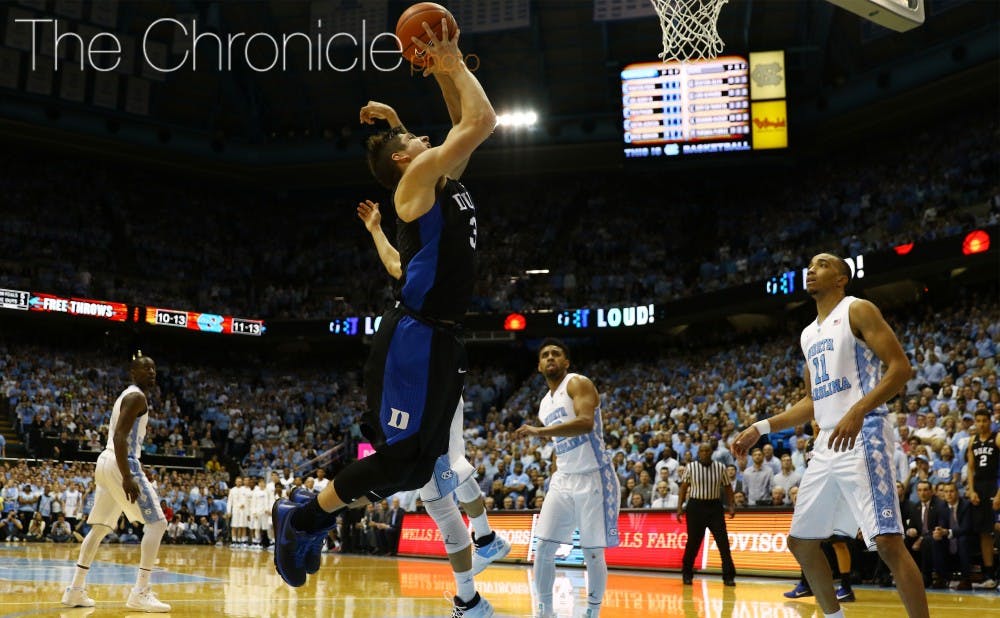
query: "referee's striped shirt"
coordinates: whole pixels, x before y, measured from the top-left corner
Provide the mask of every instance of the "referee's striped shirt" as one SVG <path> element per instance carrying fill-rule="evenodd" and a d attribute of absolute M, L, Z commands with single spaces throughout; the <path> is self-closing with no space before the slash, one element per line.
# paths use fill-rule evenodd
<path fill-rule="evenodd" d="M 694 461 L 687 465 L 682 482 L 689 484 L 688 498 L 700 500 L 719 500 L 726 481 L 725 467 L 721 462 L 713 461 L 707 467 L 699 461 Z"/>

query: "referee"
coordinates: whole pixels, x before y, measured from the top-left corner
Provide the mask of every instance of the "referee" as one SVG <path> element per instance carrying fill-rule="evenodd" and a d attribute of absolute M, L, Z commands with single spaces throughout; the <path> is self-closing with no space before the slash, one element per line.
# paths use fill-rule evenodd
<path fill-rule="evenodd" d="M 712 449 L 708 443 L 702 443 L 698 450 L 698 462 L 687 467 L 680 486 L 677 516 L 678 521 L 682 520 L 685 510 L 689 511 L 687 519 L 687 542 L 683 558 L 682 573 L 684 584 L 692 584 L 694 561 L 703 541 L 706 527 L 710 530 L 717 544 L 722 562 L 723 583 L 727 586 L 735 586 L 735 567 L 731 556 L 728 536 L 724 519 L 721 492 L 725 489 L 730 519 L 736 514 L 732 488 L 726 477 L 724 464 L 711 460 Z M 691 497 L 687 500 L 690 487 Z"/>

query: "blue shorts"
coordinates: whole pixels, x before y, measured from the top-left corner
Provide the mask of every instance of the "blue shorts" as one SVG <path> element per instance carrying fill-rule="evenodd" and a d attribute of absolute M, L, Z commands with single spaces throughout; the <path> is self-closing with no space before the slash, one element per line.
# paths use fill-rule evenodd
<path fill-rule="evenodd" d="M 387 311 L 373 340 L 371 352 L 365 368 L 365 384 L 368 407 L 365 431 L 377 453 L 396 459 L 426 461 L 432 466 L 437 458 L 448 451 L 450 426 L 463 390 L 467 363 L 465 349 L 457 331 L 428 323 L 397 306 Z M 415 489 L 427 482 L 426 474 L 413 485 L 402 489 Z"/>

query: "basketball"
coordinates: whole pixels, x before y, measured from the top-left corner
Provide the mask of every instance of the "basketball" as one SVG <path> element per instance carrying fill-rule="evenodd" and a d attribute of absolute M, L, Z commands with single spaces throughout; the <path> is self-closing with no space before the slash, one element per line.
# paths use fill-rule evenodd
<path fill-rule="evenodd" d="M 396 26 L 395 33 L 401 43 L 403 57 L 414 65 L 422 66 L 424 60 L 416 56 L 418 49 L 411 39 L 414 37 L 425 42 L 429 42 L 429 38 L 422 25 L 423 21 L 427 23 L 437 37 L 440 38 L 442 33 L 441 20 L 447 18 L 448 34 L 449 38 L 453 37 L 458 28 L 457 24 L 453 16 L 445 7 L 433 2 L 421 2 L 409 7 L 400 17 Z"/>

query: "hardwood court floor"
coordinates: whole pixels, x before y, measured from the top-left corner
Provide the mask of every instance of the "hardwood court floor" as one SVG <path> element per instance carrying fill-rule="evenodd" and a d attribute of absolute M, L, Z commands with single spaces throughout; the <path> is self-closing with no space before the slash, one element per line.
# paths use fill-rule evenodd
<path fill-rule="evenodd" d="M 332 554 L 325 555 L 322 570 L 300 589 L 288 588 L 274 572 L 271 553 L 264 551 L 233 551 L 227 548 L 162 545 L 157 570 L 151 578 L 159 599 L 172 605 L 171 617 L 378 618 L 450 616 L 450 605 L 443 595 L 455 585 L 446 561 L 402 558 L 382 558 Z M 72 576 L 79 545 L 27 544 L 0 544 L 0 617 L 53 616 L 65 617 L 150 616 L 125 609 L 124 604 L 135 575 L 139 546 L 105 545 L 100 549 L 88 582 L 89 593 L 98 603 L 94 609 L 67 609 L 59 604 L 60 595 Z M 718 576 L 696 577 L 694 586 L 683 586 L 677 574 L 611 571 L 602 618 L 659 617 L 740 618 L 744 617 L 803 618 L 822 615 L 811 601 L 788 601 L 781 595 L 795 583 L 788 580 L 739 578 L 737 588 L 723 588 Z M 499 617 L 531 617 L 531 569 L 523 565 L 494 565 L 477 578 L 480 590 L 493 604 Z M 930 594 L 931 616 L 1000 616 L 1000 591 L 970 593 L 934 592 Z M 844 606 L 847 617 L 893 618 L 904 615 L 895 591 L 864 587 L 856 590 L 858 601 Z M 579 569 L 558 569 L 556 585 L 557 608 L 561 617 L 577 617 L 585 606 L 584 572 Z"/>

